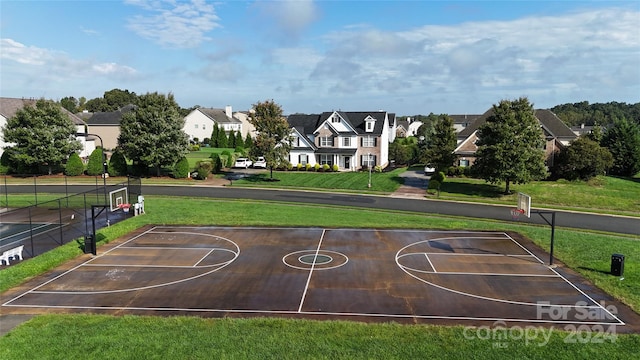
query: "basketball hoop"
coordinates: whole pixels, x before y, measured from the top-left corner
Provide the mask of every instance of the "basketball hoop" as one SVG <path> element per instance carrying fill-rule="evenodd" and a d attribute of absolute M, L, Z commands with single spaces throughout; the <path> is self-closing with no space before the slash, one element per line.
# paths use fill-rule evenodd
<path fill-rule="evenodd" d="M 525 213 L 525 210 L 515 208 L 510 210 L 512 218 L 514 221 L 518 221 L 521 215 Z"/>

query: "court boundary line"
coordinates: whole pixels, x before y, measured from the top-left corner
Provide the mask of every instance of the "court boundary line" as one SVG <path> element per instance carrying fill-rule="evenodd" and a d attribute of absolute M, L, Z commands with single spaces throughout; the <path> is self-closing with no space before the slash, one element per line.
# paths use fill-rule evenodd
<path fill-rule="evenodd" d="M 299 312 L 302 310 L 311 279 L 315 265 L 315 260 L 319 254 L 320 250 L 324 237 L 326 233 L 326 229 L 323 229 L 316 249 L 314 257 L 314 261 L 309 270 L 309 274 L 304 289 L 303 294 L 302 294 L 298 311 Z"/>
<path fill-rule="evenodd" d="M 607 322 L 562 320 L 526 319 L 490 317 L 471 317 L 461 316 L 393 314 L 367 313 L 302 311 L 303 300 L 298 311 L 229 309 L 170 308 L 166 307 L 137 307 L 115 306 L 83 306 L 35 305 L 16 305 L 11 303 L 30 293 L 47 293 L 73 295 L 86 294 L 98 294 L 106 292 L 51 292 L 36 290 L 54 281 L 83 266 L 105 266 L 97 264 L 89 264 L 94 260 L 109 253 L 142 236 L 153 232 L 157 225 L 106 251 L 102 255 L 89 259 L 17 296 L 1 305 L 9 307 L 74 309 L 161 311 L 208 312 L 283 314 L 322 315 L 394 318 L 406 318 L 485 321 L 498 321 L 528 323 L 573 324 L 596 325 L 625 325 L 625 323 L 607 310 L 563 276 L 553 269 L 550 270 L 584 296 L 598 306 L 557 305 L 553 304 L 543 305 L 530 303 L 510 302 L 517 304 L 553 307 L 590 308 L 601 308 L 614 319 L 619 323 Z M 485 234 L 484 232 L 472 231 L 440 230 L 404 230 L 403 232 L 440 232 Z M 201 275 L 178 281 L 155 286 L 128 289 L 123 291 L 136 291 L 190 280 L 212 273 L 208 272 Z M 503 231 L 502 234 L 522 248 L 532 256 L 544 264 L 540 259 Z M 426 282 L 435 287 L 473 297 L 483 298 L 473 294 L 467 294 Z M 393 232 L 393 229 L 347 229 L 353 231 L 385 231 Z M 205 226 L 190 228 L 237 229 L 239 227 L 228 227 Z M 327 229 L 308 228 L 322 230 L 322 236 L 315 254 L 317 254 L 320 248 L 322 240 Z M 240 253 L 239 247 L 235 242 L 218 236 L 214 236 L 231 242 L 238 247 L 238 257 Z M 500 299 L 484 298 L 487 300 L 502 302 L 509 302 Z M 311 270 L 305 289 L 305 295 L 307 290 L 312 271 Z M 165 228 L 185 228 L 181 226 L 170 227 L 166 226 L 159 226 Z M 403 266 L 397 263 L 398 258 L 396 255 L 396 263 L 402 270 Z M 264 227 L 246 228 L 249 229 L 265 229 Z M 185 233 L 184 232 L 157 232 L 160 233 Z M 423 280 L 407 273 L 418 280 L 424 282 Z M 302 228 L 280 228 L 289 230 Z M 481 239 L 484 237 L 470 237 L 474 239 Z M 195 235 L 208 235 L 201 233 L 195 233 Z M 341 229 L 328 229 L 332 230 L 343 230 Z"/>

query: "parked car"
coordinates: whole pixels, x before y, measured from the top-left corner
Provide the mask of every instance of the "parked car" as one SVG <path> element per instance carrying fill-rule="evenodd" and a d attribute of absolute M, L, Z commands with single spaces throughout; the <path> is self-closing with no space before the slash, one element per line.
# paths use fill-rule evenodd
<path fill-rule="evenodd" d="M 263 156 L 259 156 L 255 162 L 253 163 L 253 167 L 256 168 L 267 168 L 267 166 L 265 158 Z"/>
<path fill-rule="evenodd" d="M 434 166 L 430 164 L 429 164 L 425 166 L 424 171 L 426 175 L 430 175 L 434 174 L 436 170 Z"/>
<path fill-rule="evenodd" d="M 233 167 L 236 168 L 243 168 L 247 169 L 248 168 L 252 165 L 252 161 L 250 159 L 246 158 L 238 158 L 235 162 Z"/>

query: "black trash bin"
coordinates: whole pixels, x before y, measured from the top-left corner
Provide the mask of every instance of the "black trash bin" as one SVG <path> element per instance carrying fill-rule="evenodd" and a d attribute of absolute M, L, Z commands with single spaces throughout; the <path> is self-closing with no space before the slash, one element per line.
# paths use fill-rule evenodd
<path fill-rule="evenodd" d="M 90 253 L 95 255 L 96 253 L 96 246 L 93 235 L 91 234 L 86 234 L 84 237 L 84 253 L 86 254 Z"/>
<path fill-rule="evenodd" d="M 624 262 L 625 256 L 621 254 L 613 254 L 611 258 L 611 274 L 615 276 L 623 276 L 624 270 Z"/>

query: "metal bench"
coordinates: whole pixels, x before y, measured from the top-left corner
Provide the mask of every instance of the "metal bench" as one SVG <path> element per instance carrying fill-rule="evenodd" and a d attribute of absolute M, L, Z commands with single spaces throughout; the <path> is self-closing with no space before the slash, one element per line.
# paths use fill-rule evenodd
<path fill-rule="evenodd" d="M 22 253 L 24 245 L 20 246 L 16 247 L 3 252 L 1 256 L 0 257 L 0 264 L 1 266 L 3 261 L 6 262 L 6 266 L 10 264 L 10 259 L 15 260 L 17 256 L 18 260 L 23 260 Z"/>

